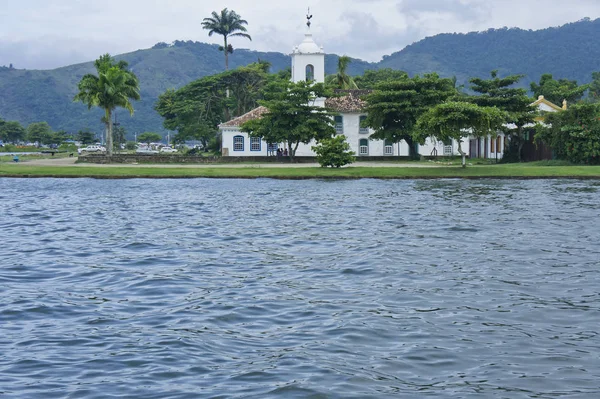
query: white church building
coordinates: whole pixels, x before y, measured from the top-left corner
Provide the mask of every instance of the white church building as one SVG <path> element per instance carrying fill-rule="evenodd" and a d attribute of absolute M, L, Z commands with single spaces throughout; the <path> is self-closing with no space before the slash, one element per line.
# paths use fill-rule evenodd
<path fill-rule="evenodd" d="M 361 122 L 366 116 L 365 107 L 366 103 L 361 98 L 370 91 L 362 90 L 347 90 L 340 92 L 341 96 L 327 99 L 316 99 L 317 105 L 326 106 L 339 115 L 334 118 L 336 134 L 343 134 L 357 158 L 364 157 L 384 157 L 409 156 L 409 148 L 406 142 L 395 143 L 379 140 L 370 140 L 370 135 L 374 133 L 370 128 L 361 128 Z M 222 156 L 227 157 L 247 157 L 271 155 L 273 148 L 268 148 L 268 144 L 258 137 L 250 137 L 247 133 L 241 132 L 240 127 L 245 122 L 261 117 L 268 110 L 263 107 L 259 107 L 247 113 L 218 126 L 222 135 Z M 292 68 L 292 81 L 296 82 L 309 80 L 324 84 L 325 78 L 325 54 L 322 47 L 315 43 L 309 26 L 308 30 L 303 41 L 293 49 L 291 56 Z M 457 142 L 448 145 L 428 139 L 426 143 L 419 148 L 419 154 L 426 156 L 446 156 L 459 155 Z M 308 144 L 300 144 L 295 155 L 301 157 L 305 156 L 311 157 L 316 155 L 310 148 L 316 144 L 312 142 Z M 462 144 L 462 150 L 469 155 L 469 140 L 465 137 Z M 284 148 L 284 144 L 277 144 L 275 148 Z"/>

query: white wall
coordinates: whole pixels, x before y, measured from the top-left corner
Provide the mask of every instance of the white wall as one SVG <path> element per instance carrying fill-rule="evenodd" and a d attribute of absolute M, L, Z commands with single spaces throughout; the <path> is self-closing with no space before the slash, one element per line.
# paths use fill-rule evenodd
<path fill-rule="evenodd" d="M 306 66 L 310 64 L 314 66 L 314 78 L 317 83 L 324 83 L 325 73 L 324 58 L 324 54 L 300 54 L 292 54 L 292 82 L 306 81 Z"/>

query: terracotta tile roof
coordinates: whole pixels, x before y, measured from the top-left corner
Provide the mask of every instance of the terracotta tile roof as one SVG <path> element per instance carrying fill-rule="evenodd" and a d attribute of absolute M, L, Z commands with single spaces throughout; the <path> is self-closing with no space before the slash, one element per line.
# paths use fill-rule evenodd
<path fill-rule="evenodd" d="M 251 120 L 257 119 L 259 118 L 268 111 L 266 107 L 262 106 L 256 108 L 245 114 L 231 120 L 218 126 L 221 127 L 238 127 L 242 125 L 242 124 Z"/>
<path fill-rule="evenodd" d="M 366 106 L 366 102 L 360 98 L 371 93 L 371 90 L 335 90 L 335 93 L 341 96 L 326 99 L 325 106 L 337 112 L 344 113 L 362 112 Z"/>

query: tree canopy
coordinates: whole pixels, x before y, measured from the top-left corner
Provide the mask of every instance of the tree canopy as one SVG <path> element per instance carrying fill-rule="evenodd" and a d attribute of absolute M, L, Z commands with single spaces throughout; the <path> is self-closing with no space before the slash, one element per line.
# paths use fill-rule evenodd
<path fill-rule="evenodd" d="M 555 80 L 552 74 L 547 73 L 542 75 L 538 84 L 532 82 L 530 86 L 533 93 L 536 98 L 542 95 L 549 101 L 560 106 L 565 99 L 569 103 L 574 103 L 580 100 L 588 89 L 590 85 L 578 85 L 576 80 L 563 79 Z"/>
<path fill-rule="evenodd" d="M 248 22 L 240 17 L 235 11 L 225 8 L 219 13 L 213 10 L 211 17 L 205 18 L 202 23 L 202 27 L 206 30 L 209 30 L 208 35 L 211 36 L 216 33 L 217 34 L 223 36 L 224 45 L 218 49 L 224 52 L 225 58 L 225 69 L 229 70 L 229 62 L 228 58 L 229 54 L 233 53 L 233 47 L 228 42 L 228 37 L 243 37 L 252 40 L 250 35 L 247 32 L 246 26 Z"/>
<path fill-rule="evenodd" d="M 295 83 L 288 81 L 276 81 L 270 83 L 265 92 L 265 99 L 258 102 L 269 110 L 260 118 L 244 123 L 241 127 L 241 131 L 246 132 L 253 137 L 260 137 L 268 143 L 285 143 L 291 160 L 293 161 L 296 151 L 300 143 L 307 144 L 313 140 L 319 140 L 332 137 L 335 133 L 333 125 L 333 113 L 329 110 L 316 104 L 318 98 L 330 97 L 332 93 L 321 83 L 312 84 L 308 82 L 302 81 Z"/>
<path fill-rule="evenodd" d="M 445 78 L 441 78 L 436 74 L 427 74 L 422 77 L 418 76 L 411 78 L 405 76 L 397 80 L 387 80 L 377 86 L 376 90 L 366 97 L 366 109 L 367 117 L 364 122 L 365 126 L 371 127 L 375 131 L 371 138 L 382 140 L 387 140 L 394 143 L 404 140 L 409 146 L 410 156 L 414 159 L 418 154 L 414 138 L 415 130 L 419 117 L 432 107 L 445 101 L 456 93 L 453 80 Z"/>
<path fill-rule="evenodd" d="M 78 92 L 73 101 L 80 101 L 87 105 L 89 109 L 93 107 L 98 107 L 104 110 L 105 114 L 102 120 L 106 126 L 106 140 L 108 155 L 112 155 L 113 151 L 113 129 L 112 113 L 118 107 L 122 107 L 128 110 L 132 116 L 134 111 L 131 100 L 140 100 L 140 92 L 138 79 L 133 73 L 127 70 L 128 64 L 124 61 L 116 62 L 109 54 L 105 54 L 96 60 L 94 64 L 98 75 L 88 74 L 83 77 L 78 85 Z"/>

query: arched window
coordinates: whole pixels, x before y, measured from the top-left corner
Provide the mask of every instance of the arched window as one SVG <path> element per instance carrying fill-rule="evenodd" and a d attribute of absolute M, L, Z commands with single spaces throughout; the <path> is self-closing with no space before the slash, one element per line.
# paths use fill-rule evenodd
<path fill-rule="evenodd" d="M 359 155 L 362 156 L 368 156 L 369 154 L 369 144 L 368 139 L 363 139 L 359 140 Z"/>
<path fill-rule="evenodd" d="M 233 150 L 236 151 L 244 151 L 244 137 L 240 135 L 236 136 L 234 136 L 233 141 Z"/>
<path fill-rule="evenodd" d="M 315 75 L 314 70 L 314 66 L 310 64 L 309 63 L 306 67 L 306 81 L 309 82 L 310 82 L 314 81 L 314 77 Z"/>
<path fill-rule="evenodd" d="M 384 155 L 391 156 L 393 155 L 393 145 L 391 141 L 386 139 L 384 142 Z"/>

